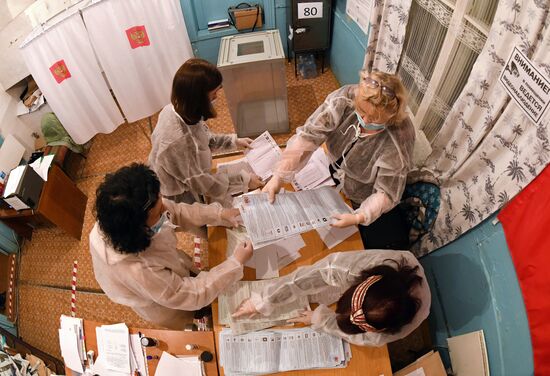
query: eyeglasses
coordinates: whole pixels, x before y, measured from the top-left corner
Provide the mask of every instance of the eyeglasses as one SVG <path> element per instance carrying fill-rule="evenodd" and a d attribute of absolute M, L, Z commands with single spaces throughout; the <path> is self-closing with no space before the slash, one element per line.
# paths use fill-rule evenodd
<path fill-rule="evenodd" d="M 367 76 L 368 77 L 363 77 L 363 81 L 367 87 L 376 89 L 380 87 L 383 95 L 390 99 L 392 99 L 396 98 L 396 94 L 394 90 L 391 88 L 387 86 L 383 85 L 380 84 L 380 82 L 372 78 Z"/>

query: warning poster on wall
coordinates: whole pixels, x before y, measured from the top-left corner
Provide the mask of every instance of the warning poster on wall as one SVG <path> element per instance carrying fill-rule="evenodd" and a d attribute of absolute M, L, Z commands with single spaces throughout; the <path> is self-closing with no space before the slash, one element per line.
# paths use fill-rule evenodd
<path fill-rule="evenodd" d="M 523 53 L 515 47 L 500 77 L 500 81 L 511 96 L 534 123 L 537 124 L 549 106 L 550 100 L 550 80 L 544 76 L 542 71 L 535 66 Z"/>

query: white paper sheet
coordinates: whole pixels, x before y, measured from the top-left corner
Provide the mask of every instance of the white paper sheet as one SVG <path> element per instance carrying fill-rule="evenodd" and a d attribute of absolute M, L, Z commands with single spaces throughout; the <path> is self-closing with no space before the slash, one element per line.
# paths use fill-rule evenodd
<path fill-rule="evenodd" d="M 239 197 L 235 201 L 236 207 L 240 210 L 243 221 L 254 248 L 260 248 L 268 243 L 317 228 L 329 225 L 332 221 L 331 216 L 337 213 L 350 213 L 351 209 L 347 206 L 337 191 L 330 187 L 323 187 L 311 190 L 278 194 L 274 203 L 269 203 L 267 194 L 263 193 Z"/>
<path fill-rule="evenodd" d="M 335 185 L 331 177 L 329 169 L 329 162 L 327 156 L 322 148 L 318 148 L 313 154 L 306 165 L 299 172 L 295 174 L 292 184 L 295 190 L 304 190 L 313 189 L 328 184 Z"/>
<path fill-rule="evenodd" d="M 281 150 L 273 138 L 268 131 L 265 131 L 252 142 L 249 149 L 245 152 L 245 159 L 251 167 L 256 175 L 257 175 L 264 181 L 271 177 L 276 164 L 280 160 L 281 154 Z"/>
<path fill-rule="evenodd" d="M 50 167 L 55 155 L 52 154 L 38 159 L 29 165 L 39 174 L 39 176 L 45 181 L 47 181 L 48 173 Z"/>
<path fill-rule="evenodd" d="M 103 356 L 105 363 L 105 367 L 110 370 L 127 374 L 130 374 L 130 360 L 129 337 L 129 332 L 127 326 L 123 324 L 106 325 L 96 328 L 96 333 L 100 331 L 101 335 L 98 337 L 98 350 Z"/>
<path fill-rule="evenodd" d="M 77 371 L 75 372 L 83 373 L 83 367 L 82 360 L 79 355 L 79 351 L 78 350 L 79 346 L 75 332 L 67 328 L 59 328 L 59 336 L 61 353 L 64 360 L 66 366 L 72 370 Z"/>
<path fill-rule="evenodd" d="M 265 279 L 271 279 L 279 277 L 278 257 L 277 252 L 272 250 L 263 248 L 258 251 L 254 251 L 254 260 L 256 272 L 256 280 Z M 265 248 L 269 248 L 271 246 L 265 247 Z"/>
<path fill-rule="evenodd" d="M 136 369 L 140 372 L 141 376 L 148 376 L 148 371 L 145 354 L 141 345 L 140 338 L 139 334 L 130 334 L 130 351 L 132 352 L 131 357 L 132 369 Z"/>
<path fill-rule="evenodd" d="M 237 336 L 225 328 L 220 334 L 220 363 L 226 374 L 234 373 L 255 374 L 275 373 L 291 370 L 323 368 L 336 368 L 345 367 L 350 359 L 346 357 L 344 341 L 339 338 L 331 336 L 325 333 L 320 333 L 308 328 L 298 328 L 300 329 L 269 330 Z"/>
<path fill-rule="evenodd" d="M 320 237 L 329 250 L 333 248 L 357 232 L 358 232 L 357 226 L 351 226 L 340 228 L 329 226 L 324 227 L 316 229 Z"/>
<path fill-rule="evenodd" d="M 203 376 L 203 371 L 202 364 L 197 356 L 185 357 L 176 357 L 166 352 L 163 352 L 156 369 L 155 376 L 172 376 L 176 375 L 181 376 Z"/>

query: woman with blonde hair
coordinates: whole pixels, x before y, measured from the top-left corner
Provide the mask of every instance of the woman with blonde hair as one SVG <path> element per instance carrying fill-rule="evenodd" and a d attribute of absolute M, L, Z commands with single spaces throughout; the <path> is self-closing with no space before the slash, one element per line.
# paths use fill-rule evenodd
<path fill-rule="evenodd" d="M 335 215 L 334 227 L 359 226 L 365 248 L 404 249 L 408 247 L 408 227 L 396 207 L 404 190 L 407 174 L 412 164 L 412 154 L 415 136 L 414 127 L 406 115 L 407 99 L 406 92 L 398 76 L 375 71 L 371 72 L 361 71 L 359 84 L 347 85 L 329 94 L 324 103 L 313 113 L 290 141 L 277 167 L 273 177 L 263 189 L 273 202 L 283 183 L 290 180 L 307 162 L 312 154 L 321 144 L 326 143 L 332 176 L 336 183 L 350 201 L 355 213 Z"/>

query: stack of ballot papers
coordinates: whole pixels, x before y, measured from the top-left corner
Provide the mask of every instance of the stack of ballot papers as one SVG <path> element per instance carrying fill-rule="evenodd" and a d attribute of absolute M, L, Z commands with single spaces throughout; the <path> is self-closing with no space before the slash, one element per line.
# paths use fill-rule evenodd
<path fill-rule="evenodd" d="M 233 334 L 240 334 L 276 326 L 287 325 L 286 320 L 299 316 L 299 310 L 309 309 L 309 304 L 306 296 L 299 297 L 294 301 L 288 304 L 275 308 L 269 317 L 265 317 L 261 315 L 257 315 L 251 318 L 243 318 L 235 319 L 230 316 L 235 312 L 237 308 L 242 301 L 251 297 L 252 293 L 260 294 L 269 281 L 239 281 L 234 284 L 222 294 L 218 298 L 218 321 L 221 325 L 230 326 Z"/>
<path fill-rule="evenodd" d="M 235 198 L 234 203 L 235 207 L 239 209 L 242 219 L 254 248 L 258 248 L 282 239 L 314 229 L 328 226 L 332 222 L 331 215 L 339 213 L 351 213 L 352 211 L 335 189 L 331 187 L 324 186 L 316 189 L 297 192 L 286 192 L 277 195 L 274 204 L 269 203 L 268 195 L 264 193 L 245 195 Z"/>
<path fill-rule="evenodd" d="M 324 333 L 320 333 L 308 328 L 300 328 L 298 329 L 270 330 L 251 333 L 244 335 L 236 335 L 229 329 L 222 330 L 220 334 L 220 364 L 223 368 L 226 375 L 244 374 L 249 375 L 258 375 L 295 370 L 333 368 L 345 368 L 351 358 L 351 349 L 348 343 L 339 338 Z"/>
<path fill-rule="evenodd" d="M 83 320 L 79 318 L 75 318 L 63 315 L 61 315 L 60 320 L 59 338 L 62 357 L 67 368 L 79 373 L 83 373 L 86 356 L 86 352 L 84 338 Z"/>
<path fill-rule="evenodd" d="M 256 269 L 256 279 L 266 279 L 275 278 L 279 276 L 278 270 L 290 264 L 301 256 L 299 250 L 305 246 L 305 243 L 300 235 L 295 235 L 284 239 L 280 239 L 260 247 L 255 248 L 252 258 L 244 264 L 245 266 Z M 242 226 L 237 229 L 226 229 L 227 239 L 227 248 L 226 253 L 227 257 L 232 255 L 237 246 L 250 239 L 246 231 Z"/>
<path fill-rule="evenodd" d="M 335 185 L 334 181 L 331 176 L 329 168 L 329 160 L 322 148 L 318 148 L 312 155 L 305 166 L 300 171 L 296 173 L 292 181 L 292 185 L 296 191 L 314 189 L 323 186 L 331 186 Z"/>
<path fill-rule="evenodd" d="M 123 323 L 111 325 L 104 325 L 96 327 L 96 333 L 98 352 L 98 356 L 93 366 L 93 373 L 99 375 L 122 376 L 131 376 L 138 372 L 143 376 L 148 374 L 144 352 L 140 342 L 140 338 L 138 334 L 129 335 L 128 327 Z"/>
<path fill-rule="evenodd" d="M 155 376 L 202 376 L 206 375 L 203 364 L 197 356 L 174 356 L 166 352 L 163 352 L 160 359 L 155 372 Z"/>

